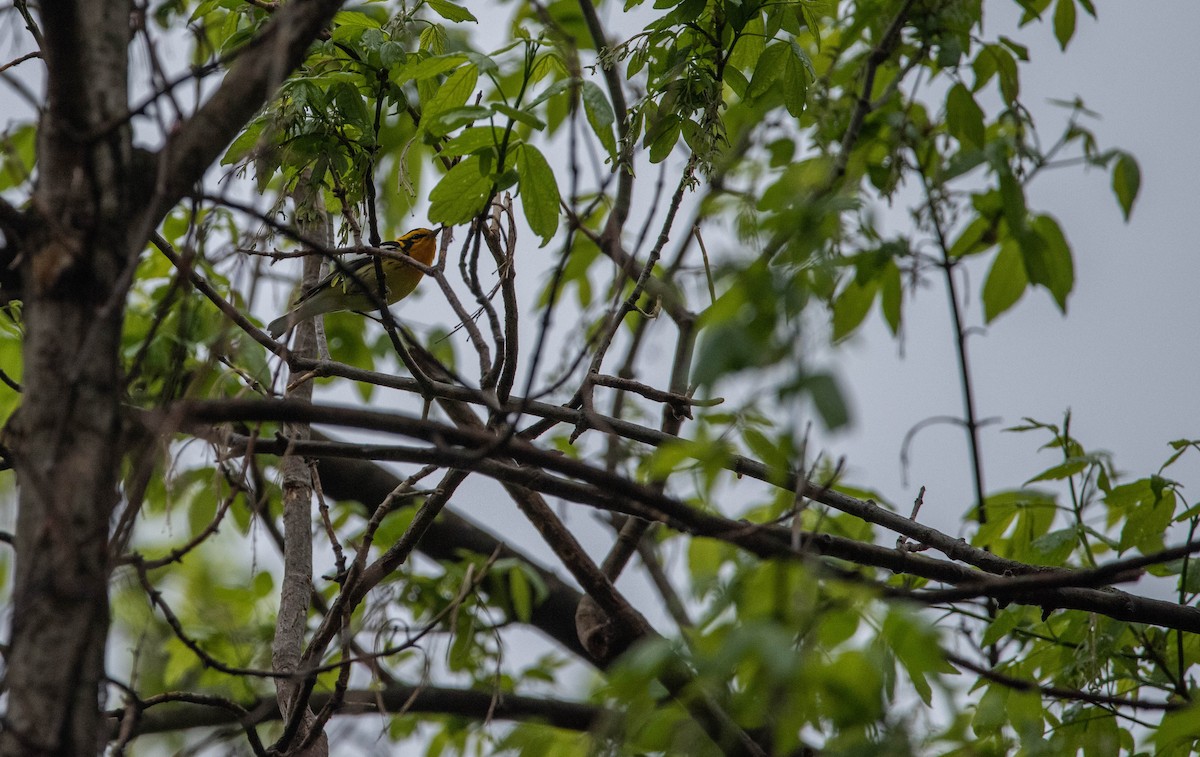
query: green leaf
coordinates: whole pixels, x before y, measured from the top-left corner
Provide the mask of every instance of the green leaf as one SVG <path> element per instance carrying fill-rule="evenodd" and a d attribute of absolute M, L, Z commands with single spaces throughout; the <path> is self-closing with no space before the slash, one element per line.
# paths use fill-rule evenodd
<path fill-rule="evenodd" d="M 1024 190 L 1006 164 L 998 168 L 999 190 L 1005 220 L 1012 231 L 1018 232 L 1025 227 L 1028 219 L 1028 213 Z"/>
<path fill-rule="evenodd" d="M 757 428 L 749 427 L 742 430 L 743 438 L 753 457 L 767 465 L 771 472 L 771 480 L 781 487 L 789 473 L 792 460 L 790 445 L 785 437 L 773 439 L 769 437 Z"/>
<path fill-rule="evenodd" d="M 983 150 L 975 149 L 963 149 L 954 153 L 943 163 L 939 178 L 940 182 L 947 183 L 956 178 L 970 172 L 986 161 L 987 157 Z"/>
<path fill-rule="evenodd" d="M 985 52 L 981 52 L 979 57 L 984 58 L 990 52 L 990 59 L 994 66 L 994 73 L 998 74 L 1001 93 L 1006 103 L 1013 106 L 1020 94 L 1020 86 L 1019 75 L 1016 60 L 1008 50 L 998 45 L 989 45 Z"/>
<path fill-rule="evenodd" d="M 952 87 L 946 99 L 946 123 L 950 134 L 964 144 L 981 149 L 985 142 L 984 113 L 967 88 L 960 83 Z"/>
<path fill-rule="evenodd" d="M 823 701 L 828 708 L 827 715 L 837 727 L 867 726 L 881 716 L 884 708 L 882 692 L 884 675 L 877 650 L 871 655 L 862 650 L 850 649 L 840 654 L 828 663 L 817 667 L 816 679 L 824 693 Z M 923 676 L 918 676 L 913 681 L 919 681 L 918 688 L 925 683 Z"/>
<path fill-rule="evenodd" d="M 398 42 L 389 40 L 381 45 L 379 49 L 380 65 L 385 68 L 390 69 L 395 66 L 401 64 L 407 60 L 407 52 L 402 44 Z"/>
<path fill-rule="evenodd" d="M 233 141 L 220 162 L 221 165 L 229 165 L 237 162 L 248 156 L 257 143 L 263 131 L 264 125 L 263 121 L 255 121 L 249 126 Z M 0 189 L 5 189 L 11 186 L 6 180 L 0 183 Z M 4 175 L 7 180 L 8 172 L 7 160 Z"/>
<path fill-rule="evenodd" d="M 991 45 L 986 45 L 981 52 L 977 55 L 972 63 L 972 69 L 976 78 L 971 88 L 973 92 L 978 92 L 998 73 L 998 65 Z"/>
<path fill-rule="evenodd" d="M 1013 306 L 1022 296 L 1028 284 L 1028 280 L 1019 247 L 1013 239 L 1007 239 L 1001 246 L 984 283 L 982 297 L 986 324 L 990 322 Z"/>
<path fill-rule="evenodd" d="M 817 8 L 814 3 L 806 2 L 800 2 L 800 9 L 805 25 L 813 36 L 819 54 L 821 48 L 820 20 L 817 12 Z"/>
<path fill-rule="evenodd" d="M 670 114 L 661 118 L 647 134 L 646 138 L 649 142 L 649 158 L 652 163 L 657 164 L 665 160 L 674 148 L 681 134 L 682 120 L 678 115 Z"/>
<path fill-rule="evenodd" d="M 459 52 L 452 54 L 431 56 L 407 65 L 400 73 L 399 79 L 418 81 L 431 78 L 445 73 L 454 69 L 467 61 L 467 57 Z"/>
<path fill-rule="evenodd" d="M 863 284 L 852 278 L 833 303 L 833 341 L 842 340 L 855 331 L 866 317 L 879 289 L 878 279 L 872 279 Z"/>
<path fill-rule="evenodd" d="M 971 221 L 956 240 L 951 244 L 950 256 L 957 259 L 968 255 L 983 252 L 990 248 L 995 242 L 995 235 L 992 221 L 984 217 L 977 217 Z"/>
<path fill-rule="evenodd" d="M 888 644 L 899 662 L 905 669 L 918 693 L 927 704 L 931 701 L 932 691 L 927 678 L 931 674 L 955 674 L 957 670 L 946 661 L 939 639 L 937 630 L 918 617 L 904 610 L 892 609 L 883 622 L 881 636 Z"/>
<path fill-rule="evenodd" d="M 1112 186 L 1122 210 L 1125 220 L 1129 220 L 1133 206 L 1138 194 L 1141 182 L 1140 169 L 1136 160 L 1131 154 L 1122 152 L 1115 164 L 1112 177 Z"/>
<path fill-rule="evenodd" d="M 338 11 L 334 16 L 331 26 L 331 38 L 336 41 L 343 41 L 360 36 L 365 29 L 381 29 L 381 24 L 367 14 L 357 11 Z"/>
<path fill-rule="evenodd" d="M 971 543 L 1000 553 L 1023 551 L 1019 549 L 1010 549 L 1005 546 L 1009 541 L 1016 547 L 1022 547 L 1050 530 L 1057 508 L 1055 496 L 1047 492 L 1033 489 L 1020 489 L 999 492 L 988 496 L 985 502 L 987 522 L 979 527 Z M 1008 539 L 1002 538 L 1011 526 L 1013 535 Z M 1019 559 L 1015 553 L 1008 556 Z"/>
<path fill-rule="evenodd" d="M 545 129 L 546 124 L 532 113 L 514 108 L 504 103 L 496 102 L 490 106 L 497 112 L 507 116 L 513 120 L 524 124 L 537 130 L 541 130 Z"/>
<path fill-rule="evenodd" d="M 1200 720 L 1197 716 L 1199 709 L 1194 705 L 1185 709 L 1166 713 L 1158 727 L 1154 731 L 1153 738 L 1158 754 L 1188 754 L 1200 737 Z"/>
<path fill-rule="evenodd" d="M 992 734 L 1000 730 L 1008 721 L 1006 709 L 1009 691 L 1006 687 L 999 685 L 988 686 L 985 693 L 978 701 L 972 721 L 972 728 L 977 735 L 981 737 Z"/>
<path fill-rule="evenodd" d="M 447 663 L 450 669 L 454 671 L 468 670 L 472 667 L 473 657 L 472 652 L 475 645 L 470 613 L 463 612 L 457 615 L 458 621 L 454 630 L 451 643 L 447 653 Z"/>
<path fill-rule="evenodd" d="M 1061 228 L 1055 219 L 1047 215 L 1038 215 L 1030 226 L 1040 243 L 1036 245 L 1036 255 L 1032 255 L 1022 244 L 1023 260 L 1031 282 L 1044 286 L 1051 292 L 1061 312 L 1066 312 L 1066 301 L 1073 288 L 1074 280 L 1073 262 L 1070 249 Z"/>
<path fill-rule="evenodd" d="M 554 82 L 533 99 L 527 102 L 525 107 L 529 112 L 542 103 L 555 97 L 570 89 L 574 82 L 569 79 L 561 79 Z M 552 59 L 549 57 L 544 57 L 539 60 L 545 61 Z"/>
<path fill-rule="evenodd" d="M 983 646 L 991 646 L 1007 636 L 1025 621 L 1029 609 L 1020 605 L 1012 605 L 998 612 L 994 620 L 989 623 L 985 629 L 980 642 Z"/>
<path fill-rule="evenodd" d="M 842 392 L 835 378 L 831 375 L 824 373 L 816 373 L 805 378 L 803 383 L 813 401 L 814 405 L 827 429 L 834 430 L 842 427 L 849 423 L 850 419 L 849 411 Z"/>
<path fill-rule="evenodd" d="M 473 65 L 463 65 L 450 74 L 438 89 L 436 95 L 424 104 L 423 121 L 434 118 L 440 113 L 464 106 L 474 92 L 478 77 L 478 69 Z"/>
<path fill-rule="evenodd" d="M 733 452 L 730 445 L 725 440 L 711 440 L 703 437 L 696 439 L 678 439 L 657 448 L 650 458 L 644 460 L 644 469 L 647 475 L 656 478 L 665 478 L 675 472 L 684 469 L 698 469 L 712 475 L 719 473 Z"/>
<path fill-rule="evenodd" d="M 474 127 L 465 129 L 456 136 L 443 143 L 441 150 L 442 155 L 466 155 L 483 149 L 495 149 L 498 141 L 495 132 L 492 127 Z"/>
<path fill-rule="evenodd" d="M 777 42 L 766 47 L 755 66 L 746 95 L 752 99 L 760 97 L 771 89 L 775 81 L 784 70 L 784 60 L 790 53 L 790 46 L 783 42 Z"/>
<path fill-rule="evenodd" d="M 800 118 L 806 106 L 808 75 L 812 67 L 806 55 L 797 43 L 793 42 L 788 46 L 792 54 L 786 57 L 783 75 L 783 94 L 784 104 L 789 114 L 796 118 Z"/>
<path fill-rule="evenodd" d="M 749 81 L 741 70 L 732 65 L 727 65 L 723 73 L 724 82 L 738 99 L 746 99 L 749 85 Z"/>
<path fill-rule="evenodd" d="M 1018 59 L 1027 63 L 1030 59 L 1028 47 L 1019 43 L 1012 39 L 1003 35 L 999 35 L 999 41 L 1016 55 Z"/>
<path fill-rule="evenodd" d="M 1047 469 L 1025 482 L 1025 485 L 1038 481 L 1051 480 L 1058 480 L 1068 478 L 1082 472 L 1093 462 L 1089 459 L 1084 459 L 1074 458 L 1057 465 L 1053 466 Z"/>
<path fill-rule="evenodd" d="M 753 340 L 747 338 L 742 324 L 728 321 L 724 321 L 711 325 L 705 329 L 694 365 L 692 381 L 702 387 L 710 386 L 723 376 L 760 365 L 764 360 L 763 355 Z"/>
<path fill-rule="evenodd" d="M 552 83 L 548 90 L 540 95 L 536 100 L 541 101 L 572 88 L 578 83 L 578 79 L 572 79 L 559 53 L 547 53 L 537 56 L 529 72 L 529 79 L 531 83 L 539 82 L 548 77 L 552 79 Z"/>
<path fill-rule="evenodd" d="M 581 95 L 587 120 L 593 131 L 608 152 L 611 159 L 616 160 L 617 149 L 613 126 L 615 122 L 615 114 L 607 98 L 600 87 L 592 81 L 584 81 L 581 87 Z"/>
<path fill-rule="evenodd" d="M 434 116 L 424 118 L 421 123 L 421 128 L 431 135 L 440 136 L 466 125 L 489 118 L 495 114 L 491 107 L 468 105 L 452 108 L 439 112 Z"/>
<path fill-rule="evenodd" d="M 437 24 L 432 24 L 427 26 L 421 31 L 418 42 L 420 51 L 426 51 L 435 55 L 440 55 L 445 52 L 446 44 L 446 34 L 444 26 Z"/>
<path fill-rule="evenodd" d="M 1055 10 L 1053 20 L 1054 34 L 1060 45 L 1061 50 L 1065 51 L 1075 32 L 1076 26 L 1076 17 L 1075 0 L 1058 0 Z"/>
<path fill-rule="evenodd" d="M 440 16 L 445 19 L 454 23 L 469 22 L 479 23 L 477 18 L 466 9 L 458 5 L 447 0 L 425 0 L 426 4 Z"/>
<path fill-rule="evenodd" d="M 715 539 L 696 537 L 688 541 L 687 554 L 687 564 L 693 578 L 693 588 L 701 592 L 705 591 L 717 581 L 722 566 L 733 557 L 733 552 L 727 544 Z"/>
<path fill-rule="evenodd" d="M 509 595 L 513 612 L 518 621 L 528 623 L 532 613 L 532 593 L 528 578 L 523 570 L 516 566 L 508 571 L 509 587 Z"/>
<path fill-rule="evenodd" d="M 260 599 L 268 597 L 273 591 L 275 586 L 275 582 L 273 574 L 267 571 L 261 571 L 255 575 L 251 587 L 253 595 Z"/>
<path fill-rule="evenodd" d="M 334 87 L 332 100 L 342 118 L 344 124 L 353 126 L 361 131 L 360 140 L 372 138 L 372 119 L 365 102 L 356 87 L 348 83 L 340 83 Z"/>
<path fill-rule="evenodd" d="M 1129 510 L 1119 541 L 1119 550 L 1123 552 L 1134 547 L 1144 554 L 1150 554 L 1164 548 L 1163 537 L 1173 518 L 1176 504 L 1176 497 L 1173 491 L 1166 491 L 1160 496 L 1149 495 L 1141 498 L 1137 505 Z"/>
<path fill-rule="evenodd" d="M 770 155 L 769 166 L 772 168 L 780 168 L 788 165 L 793 162 L 796 149 L 796 144 L 791 138 L 781 138 L 771 142 L 765 146 Z"/>
<path fill-rule="evenodd" d="M 1037 564 L 1049 566 L 1058 566 L 1063 565 L 1075 546 L 1078 534 L 1074 528 L 1065 528 L 1050 532 L 1034 540 L 1030 546 L 1035 556 Z"/>
<path fill-rule="evenodd" d="M 486 206 L 493 182 L 491 176 L 483 172 L 481 159 L 477 154 L 466 158 L 451 169 L 431 191 L 430 198 L 429 218 L 431 222 L 452 225 L 464 223 L 472 218 Z"/>
<path fill-rule="evenodd" d="M 520 177 L 520 194 L 526 219 L 532 231 L 543 239 L 543 247 L 554 234 L 559 222 L 559 207 L 560 195 L 552 169 L 541 152 L 531 145 L 523 144 L 516 149 L 517 170 Z"/>
<path fill-rule="evenodd" d="M 1196 560 L 1194 557 L 1186 562 L 1186 571 L 1183 565 L 1183 561 L 1177 561 L 1179 564 L 1179 569 L 1182 574 L 1179 581 L 1179 585 L 1186 591 L 1193 594 L 1200 591 L 1200 560 Z"/>
<path fill-rule="evenodd" d="M 880 300 L 881 312 L 893 335 L 898 335 L 902 316 L 903 292 L 900 270 L 894 261 L 889 261 L 881 275 Z"/>
<path fill-rule="evenodd" d="M 475 51 L 468 50 L 463 53 L 470 62 L 478 69 L 481 74 L 486 75 L 495 74 L 499 72 L 499 66 L 493 58 Z"/>
<path fill-rule="evenodd" d="M 37 127 L 31 123 L 24 123 L 13 127 L 0 136 L 0 143 L 3 147 L 0 159 L 0 191 L 16 186 L 26 181 L 31 177 L 36 158 Z M 255 121 L 228 151 L 222 161 L 223 165 L 232 162 L 230 155 L 241 157 L 256 142 L 262 127 L 261 122 Z M 247 143 L 241 140 L 249 134 Z"/>

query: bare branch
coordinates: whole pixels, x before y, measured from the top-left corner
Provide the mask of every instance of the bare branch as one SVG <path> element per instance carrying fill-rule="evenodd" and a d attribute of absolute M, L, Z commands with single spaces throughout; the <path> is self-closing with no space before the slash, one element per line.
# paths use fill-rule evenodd
<path fill-rule="evenodd" d="M 871 95 L 877 71 L 880 66 L 889 60 L 900 40 L 902 31 L 915 0 L 906 0 L 868 56 L 861 89 L 849 124 L 846 129 L 831 174 L 832 184 L 839 182 L 845 175 L 851 152 L 860 135 L 864 121 L 871 109 Z"/>
<path fill-rule="evenodd" d="M 603 709 L 584 703 L 507 694 L 495 700 L 490 692 L 427 686 L 391 685 L 381 690 L 348 690 L 336 715 L 389 715 L 401 709 L 411 712 L 437 713 L 484 719 L 489 713 L 493 719 L 516 721 L 542 721 L 559 728 L 580 731 L 588 731 L 599 717 L 608 715 Z M 142 712 L 134 731 L 135 735 L 178 732 L 187 729 L 242 724 L 258 724 L 280 719 L 277 700 L 269 700 L 237 704 L 214 698 L 187 694 L 172 694 L 148 699 L 140 703 Z M 328 692 L 315 692 L 309 701 L 314 708 L 322 708 L 333 696 Z M 109 711 L 109 718 L 117 722 L 124 714 L 124 710 Z"/>
<path fill-rule="evenodd" d="M 988 680 L 1019 691 L 1034 691 L 1044 697 L 1089 703 L 1108 708 L 1122 708 L 1163 711 L 1176 711 L 1191 706 L 1186 702 L 1155 702 L 1104 695 L 1073 689 L 1042 685 L 1034 681 L 1012 677 L 973 662 L 953 653 L 946 653 L 946 659 L 957 667 L 968 670 Z"/>

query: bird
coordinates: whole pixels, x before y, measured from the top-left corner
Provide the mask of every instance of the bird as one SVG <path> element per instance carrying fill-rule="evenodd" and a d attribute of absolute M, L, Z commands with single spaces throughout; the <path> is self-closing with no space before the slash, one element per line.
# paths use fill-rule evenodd
<path fill-rule="evenodd" d="M 321 314 L 342 311 L 369 311 L 379 309 L 379 291 L 374 256 L 367 255 L 345 261 L 302 295 L 294 306 L 283 315 L 266 325 L 268 334 L 276 339 L 300 322 Z M 384 300 L 390 305 L 408 296 L 416 287 L 424 274 L 421 270 L 394 258 L 385 257 L 380 260 L 385 281 Z M 380 248 L 405 254 L 427 267 L 433 263 L 436 253 L 436 236 L 439 230 L 417 228 L 406 233 L 397 240 L 380 243 Z"/>

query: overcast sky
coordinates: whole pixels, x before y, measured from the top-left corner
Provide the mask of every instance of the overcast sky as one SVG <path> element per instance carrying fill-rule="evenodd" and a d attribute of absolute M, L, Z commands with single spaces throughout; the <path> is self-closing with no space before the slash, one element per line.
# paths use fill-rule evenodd
<path fill-rule="evenodd" d="M 1117 147 L 1134 152 L 1142 168 L 1142 189 L 1130 223 L 1123 223 L 1106 173 L 1069 168 L 1040 176 L 1029 192 L 1030 207 L 1056 216 L 1075 253 L 1076 286 L 1063 318 L 1044 289 L 1036 289 L 969 343 L 979 414 L 1002 419 L 985 434 L 983 446 L 988 491 L 1017 486 L 1057 460 L 1054 452 L 1035 452 L 1047 437 L 998 432 L 1028 416 L 1057 424 L 1068 407 L 1072 412 L 1072 432 L 1088 447 L 1113 451 L 1118 468 L 1136 477 L 1153 473 L 1170 454 L 1169 440 L 1200 437 L 1198 285 L 1200 270 L 1195 231 L 1200 152 L 1195 134 L 1198 112 L 1193 81 L 1200 59 L 1193 35 L 1200 27 L 1200 4 L 1183 0 L 1153 3 L 1101 3 L 1098 22 L 1080 14 L 1077 34 L 1065 54 L 1059 52 L 1048 23 L 1015 31 L 1015 3 L 1004 0 L 986 2 L 985 35 L 1008 34 L 1031 48 L 1032 64 L 1022 68 L 1022 98 L 1047 138 L 1056 136 L 1065 112 L 1047 101 L 1079 97 L 1102 117 L 1089 124 L 1103 148 Z M 900 484 L 898 450 L 907 430 L 926 417 L 962 413 L 944 288 L 936 286 L 921 292 L 906 311 L 908 336 L 903 360 L 876 312 L 854 344 L 838 353 L 839 370 L 853 398 L 858 424 L 835 445 L 850 457 L 852 478 L 873 484 L 898 503 L 911 501 L 921 483 L 930 486 L 924 518 L 948 528 L 971 499 L 968 458 L 961 430 L 948 426 L 926 427 L 913 443 L 908 486 Z M 1167 471 L 1166 476 L 1194 485 L 1200 472 L 1199 456 L 1189 456 Z M 971 323 L 981 324 L 979 297 L 983 271 L 976 268 L 969 282 Z M 1200 494 L 1194 486 L 1183 493 L 1194 500 Z"/>

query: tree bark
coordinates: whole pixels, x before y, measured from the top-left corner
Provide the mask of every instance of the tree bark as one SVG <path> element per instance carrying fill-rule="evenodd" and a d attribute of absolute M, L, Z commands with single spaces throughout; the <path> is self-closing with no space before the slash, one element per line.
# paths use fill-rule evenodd
<path fill-rule="evenodd" d="M 0 755 L 95 754 L 102 748 L 105 730 L 100 708 L 109 613 L 107 592 L 109 517 L 116 503 L 121 456 L 120 381 L 119 352 L 127 268 L 136 263 L 136 250 L 125 228 L 134 206 L 133 153 L 129 126 L 104 127 L 121 121 L 127 106 L 127 48 L 130 2 L 59 2 L 41 2 L 47 74 L 47 100 L 39 128 L 39 174 L 32 205 L 29 237 L 22 240 L 25 334 L 23 403 L 8 428 L 19 488 L 12 630 L 7 662 L 8 709 L 0 736 Z"/>
<path fill-rule="evenodd" d="M 313 470 L 304 456 L 288 454 L 279 462 L 282 478 L 284 537 L 284 569 L 275 637 L 272 641 L 272 665 L 276 672 L 295 674 L 300 668 L 305 644 L 310 600 L 313 593 L 312 568 L 313 535 L 312 522 Z M 300 747 L 309 737 L 309 729 L 316 727 L 316 717 L 306 704 L 302 714 L 295 715 L 296 698 L 302 678 L 276 678 L 275 684 L 282 717 L 286 721 L 299 716 L 303 721 L 298 733 L 284 753 L 301 757 L 320 757 L 329 755 L 327 736 L 320 733 L 307 748 Z M 326 247 L 332 246 L 332 230 L 319 187 L 312 187 L 309 172 L 305 172 L 300 185 L 292 194 L 296 210 L 296 226 L 306 238 L 316 240 Z M 293 353 L 311 359 L 318 353 L 318 319 L 308 319 L 295 326 Z M 323 258 L 314 254 L 303 259 L 302 291 L 314 285 L 321 279 Z M 285 396 L 305 402 L 311 401 L 314 383 L 310 379 L 287 389 Z M 308 423 L 284 423 L 284 433 L 287 438 L 308 439 L 312 433 Z"/>

